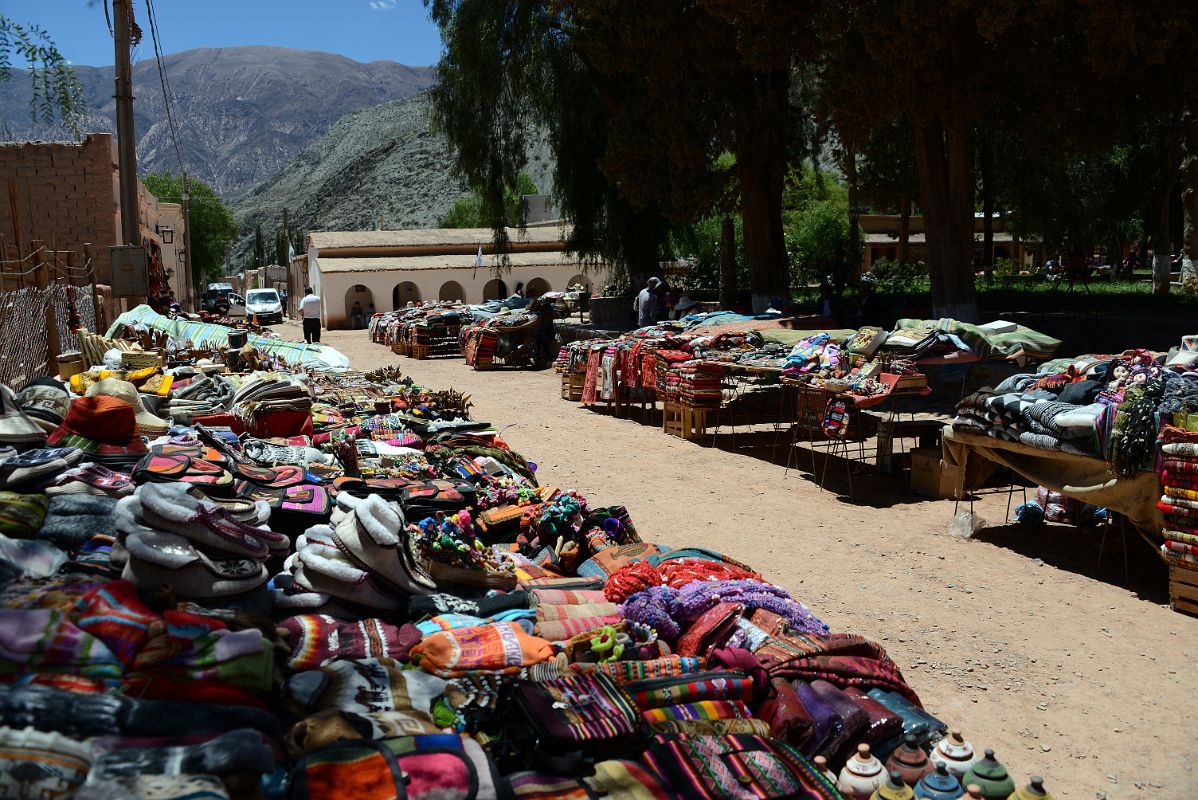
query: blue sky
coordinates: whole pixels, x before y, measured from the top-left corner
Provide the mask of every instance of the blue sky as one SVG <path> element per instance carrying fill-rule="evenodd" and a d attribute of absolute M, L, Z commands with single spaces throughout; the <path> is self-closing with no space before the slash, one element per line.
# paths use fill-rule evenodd
<path fill-rule="evenodd" d="M 163 49 L 167 54 L 197 47 L 220 47 L 242 45 L 269 45 L 336 52 L 359 61 L 390 60 L 411 65 L 431 65 L 439 59 L 440 38 L 421 0 L 202 0 L 154 0 Z M 75 64 L 100 66 L 113 64 L 112 41 L 108 33 L 102 2 L 83 0 L 1 0 L 0 11 L 17 22 L 38 24 L 47 30 L 65 56 Z M 140 58 L 153 58 L 145 18 L 147 0 L 133 0 L 136 18 L 147 34 Z"/>

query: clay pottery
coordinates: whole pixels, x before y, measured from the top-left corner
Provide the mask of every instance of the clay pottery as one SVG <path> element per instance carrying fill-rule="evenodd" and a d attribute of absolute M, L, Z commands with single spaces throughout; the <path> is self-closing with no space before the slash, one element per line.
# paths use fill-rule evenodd
<path fill-rule="evenodd" d="M 891 770 L 886 781 L 871 796 L 871 800 L 914 800 L 915 796 L 913 791 L 907 783 L 903 781 L 901 774 L 898 770 Z"/>
<path fill-rule="evenodd" d="M 1015 785 L 1006 768 L 996 759 L 993 749 L 986 749 L 983 758 L 972 767 L 961 780 L 964 785 L 976 784 L 981 790 L 982 797 L 986 800 L 1006 800 L 1015 790 Z"/>
<path fill-rule="evenodd" d="M 946 765 L 942 762 L 936 765 L 934 771 L 924 776 L 914 787 L 916 797 L 925 800 L 956 800 L 964 796 L 964 790 L 956 777 L 949 773 Z"/>
<path fill-rule="evenodd" d="M 884 783 L 887 777 L 882 763 L 872 755 L 868 744 L 859 744 L 856 753 L 847 761 L 838 778 L 838 787 L 841 792 L 853 800 L 869 800 L 876 789 Z"/>
<path fill-rule="evenodd" d="M 886 762 L 886 771 L 899 771 L 903 781 L 909 786 L 913 786 L 918 783 L 920 779 L 934 770 L 934 766 L 923 749 L 919 747 L 917 737 L 913 734 L 906 734 L 903 739 L 903 743 L 897 748 Z"/>
<path fill-rule="evenodd" d="M 1052 796 L 1043 786 L 1044 781 L 1042 777 L 1033 775 L 1027 785 L 1017 790 L 1009 796 L 1008 800 L 1052 800 Z"/>
<path fill-rule="evenodd" d="M 813 762 L 818 772 L 828 778 L 832 785 L 835 786 L 837 782 L 837 776 L 829 769 L 826 757 L 818 755 L 814 757 Z"/>
<path fill-rule="evenodd" d="M 964 739 L 960 731 L 954 730 L 935 745 L 931 754 L 930 759 L 933 765 L 941 763 L 945 764 L 950 774 L 960 780 L 979 760 L 970 742 Z"/>

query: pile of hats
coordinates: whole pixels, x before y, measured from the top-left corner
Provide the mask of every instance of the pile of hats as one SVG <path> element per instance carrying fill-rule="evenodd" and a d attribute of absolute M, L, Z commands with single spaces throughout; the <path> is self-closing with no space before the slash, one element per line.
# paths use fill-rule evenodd
<path fill-rule="evenodd" d="M 235 392 L 234 386 L 219 375 L 207 375 L 201 373 L 181 381 L 177 380 L 164 409 L 178 424 L 191 424 L 194 418 L 226 412 L 231 405 Z"/>
<path fill-rule="evenodd" d="M 118 538 L 110 559 L 115 564 L 123 564 L 122 576 L 141 589 L 154 589 L 169 583 L 177 597 L 204 600 L 248 594 L 262 587 L 269 578 L 265 563 L 271 555 L 284 556 L 291 550 L 287 537 L 239 518 L 235 511 L 204 498 L 200 492 L 182 483 L 146 483 L 116 504 L 115 517 Z M 261 509 L 254 506 L 252 521 L 261 520 Z"/>

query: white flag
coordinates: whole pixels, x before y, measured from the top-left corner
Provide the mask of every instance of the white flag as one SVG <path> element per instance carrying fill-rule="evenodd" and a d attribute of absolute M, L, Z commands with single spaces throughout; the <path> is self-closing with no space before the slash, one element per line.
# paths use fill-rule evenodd
<path fill-rule="evenodd" d="M 289 248 L 288 255 L 289 263 L 295 260 L 296 256 L 296 252 L 293 245 L 289 243 Z"/>
<path fill-rule="evenodd" d="M 483 247 L 480 242 L 476 256 L 476 261 L 475 265 L 476 269 L 483 266 Z"/>

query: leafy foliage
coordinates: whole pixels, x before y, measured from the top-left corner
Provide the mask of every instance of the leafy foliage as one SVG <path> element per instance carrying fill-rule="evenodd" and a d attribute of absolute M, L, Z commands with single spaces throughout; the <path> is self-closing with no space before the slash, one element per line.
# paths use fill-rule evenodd
<path fill-rule="evenodd" d="M 197 290 L 204 286 L 207 281 L 217 278 L 222 274 L 222 264 L 230 244 L 239 230 L 231 212 L 208 185 L 197 179 L 189 176 L 188 185 L 190 195 L 189 208 L 191 226 L 191 252 L 187 255 L 191 259 L 193 282 Z M 147 189 L 162 202 L 182 203 L 182 185 L 180 177 L 167 173 L 153 173 L 141 177 Z"/>
<path fill-rule="evenodd" d="M 52 124 L 58 118 L 78 137 L 85 110 L 82 86 L 70 64 L 60 52 L 47 32 L 37 25 L 23 25 L 0 13 L 0 81 L 9 80 L 12 74 L 14 56 L 25 62 L 31 84 L 30 113 L 34 123 Z"/>
<path fill-rule="evenodd" d="M 442 226 L 448 228 L 479 228 L 488 227 L 488 221 L 483 214 L 483 200 L 481 194 L 476 191 L 457 198 L 441 222 Z M 537 188 L 530 177 L 523 170 L 517 174 L 515 186 L 504 190 L 504 214 L 506 219 L 514 220 L 521 226 L 525 221 L 522 196 L 537 194 Z"/>

